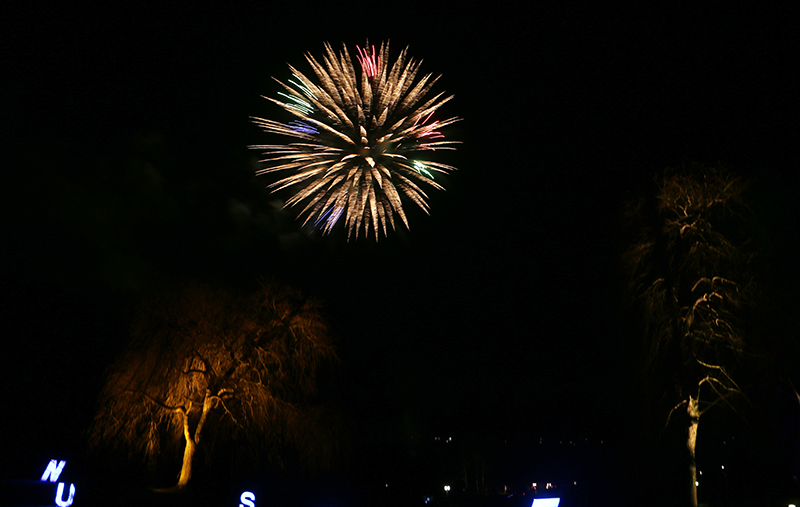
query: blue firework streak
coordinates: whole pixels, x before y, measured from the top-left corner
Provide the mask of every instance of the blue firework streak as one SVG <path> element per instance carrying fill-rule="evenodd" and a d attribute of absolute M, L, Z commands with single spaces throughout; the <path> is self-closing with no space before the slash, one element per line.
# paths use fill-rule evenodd
<path fill-rule="evenodd" d="M 358 72 L 345 46 L 337 55 L 327 42 L 321 63 L 308 53 L 306 58 L 317 78 L 314 82 L 289 64 L 293 77 L 286 83 L 278 81 L 284 89 L 279 99 L 265 97 L 298 118 L 287 123 L 261 118 L 252 119 L 267 132 L 295 139 L 285 144 L 250 146 L 264 151 L 266 167 L 257 174 L 286 171 L 290 174 L 268 186 L 275 192 L 290 187 L 296 190 L 285 206 L 305 205 L 299 215 L 306 215 L 304 224 L 312 219 L 327 235 L 343 216 L 350 238 L 362 229 L 366 237 L 373 229 L 376 240 L 381 229 L 387 235 L 388 224 L 395 229 L 395 213 L 409 227 L 400 196 L 405 196 L 429 213 L 428 196 L 417 183 L 423 183 L 442 190 L 432 175 L 456 170 L 452 166 L 424 158 L 427 152 L 451 149 L 456 142 L 447 140 L 440 130 L 460 119 L 434 120 L 434 113 L 453 97 L 442 93 L 426 98 L 438 78 L 428 74 L 417 80 L 420 63 L 407 57 L 407 49 L 389 66 L 389 45 L 386 41 L 377 53 L 374 46 L 357 47 Z"/>

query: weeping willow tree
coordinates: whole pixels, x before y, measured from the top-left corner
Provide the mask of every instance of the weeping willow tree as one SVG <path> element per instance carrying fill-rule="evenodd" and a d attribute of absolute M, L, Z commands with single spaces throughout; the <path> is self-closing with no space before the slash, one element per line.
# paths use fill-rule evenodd
<path fill-rule="evenodd" d="M 654 191 L 646 198 L 630 202 L 626 209 L 626 221 L 633 231 L 633 241 L 622 256 L 629 294 L 641 321 L 645 397 L 653 401 L 655 416 L 661 426 L 679 425 L 685 447 L 686 472 L 684 486 L 688 505 L 697 505 L 697 480 L 696 447 L 700 418 L 710 409 L 723 405 L 733 408 L 732 401 L 744 393 L 736 381 L 736 370 L 748 358 L 749 325 L 758 295 L 753 266 L 756 252 L 751 214 L 744 200 L 745 181 L 725 170 L 695 165 L 678 169 L 669 169 L 655 183 Z"/>
<path fill-rule="evenodd" d="M 340 442 L 335 418 L 327 418 L 323 406 L 314 404 L 319 374 L 337 358 L 328 328 L 320 313 L 319 305 L 293 290 L 265 282 L 256 293 L 244 296 L 198 284 L 192 284 L 159 295 L 145 302 L 133 321 L 129 346 L 109 369 L 91 434 L 93 446 L 126 449 L 131 457 L 141 456 L 153 466 L 162 458 L 183 457 L 177 483 L 168 490 L 182 491 L 191 480 L 197 450 L 206 442 L 233 447 L 280 464 L 287 449 L 311 468 L 329 466 L 337 454 Z"/>

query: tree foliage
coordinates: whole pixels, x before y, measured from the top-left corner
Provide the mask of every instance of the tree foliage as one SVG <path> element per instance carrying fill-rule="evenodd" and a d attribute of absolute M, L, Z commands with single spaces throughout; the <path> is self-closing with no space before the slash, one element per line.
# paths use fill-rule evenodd
<path fill-rule="evenodd" d="M 161 455 L 174 456 L 184 448 L 184 462 L 179 485 L 183 487 L 191 475 L 191 464 L 196 446 L 202 441 L 207 452 L 220 443 L 246 442 L 236 448 L 248 450 L 254 457 L 266 457 L 280 464 L 288 448 L 311 468 L 329 465 L 337 451 L 338 441 L 334 424 L 324 417 L 324 408 L 314 404 L 320 373 L 337 358 L 328 327 L 321 315 L 319 304 L 296 291 L 266 282 L 254 294 L 242 295 L 194 283 L 158 295 L 144 302 L 133 320 L 129 345 L 109 370 L 91 435 L 94 445 L 125 449 L 154 465 Z"/>
<path fill-rule="evenodd" d="M 748 347 L 753 317 L 759 296 L 755 265 L 757 254 L 754 220 L 745 200 L 746 181 L 725 170 L 694 165 L 678 169 L 669 169 L 656 182 L 655 190 L 648 197 L 630 202 L 626 210 L 626 221 L 635 233 L 630 245 L 623 255 L 623 266 L 627 276 L 628 293 L 641 318 L 641 327 L 645 399 L 655 400 L 649 412 L 664 426 L 673 421 L 684 426 L 691 471 L 694 475 L 694 453 L 698 419 L 707 409 L 722 403 L 730 405 L 731 399 L 743 393 L 735 379 L 737 367 L 743 364 L 751 351 Z M 690 478 L 692 489 L 696 480 Z"/>
<path fill-rule="evenodd" d="M 634 304 L 641 312 L 645 343 L 645 372 L 655 376 L 665 367 L 675 374 L 668 380 L 677 387 L 673 397 L 680 398 L 708 375 L 726 377 L 724 370 L 733 368 L 745 357 L 748 318 L 759 295 L 753 267 L 756 252 L 750 214 L 742 196 L 747 186 L 742 179 L 720 169 L 695 166 L 683 171 L 670 170 L 659 180 L 654 204 L 643 199 L 630 203 L 626 211 L 628 222 L 638 230 L 638 236 L 622 257 L 628 277 L 628 291 Z M 709 388 L 721 397 L 733 384 L 729 381 L 711 381 Z M 724 366 L 722 370 L 707 365 Z"/>

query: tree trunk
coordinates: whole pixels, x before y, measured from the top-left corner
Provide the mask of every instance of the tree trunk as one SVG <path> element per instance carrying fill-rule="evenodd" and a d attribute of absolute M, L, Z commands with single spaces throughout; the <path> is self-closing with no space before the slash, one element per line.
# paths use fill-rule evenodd
<path fill-rule="evenodd" d="M 486 467 L 485 465 L 485 461 L 482 461 L 481 478 L 481 493 L 482 495 L 486 495 L 487 493 L 485 485 L 485 471 Z"/>
<path fill-rule="evenodd" d="M 155 488 L 154 491 L 165 493 L 173 493 L 182 491 L 186 486 L 191 478 L 193 459 L 196 449 L 196 441 L 192 438 L 189 427 L 189 420 L 188 411 L 183 408 L 176 410 L 181 414 L 183 423 L 183 429 L 185 444 L 182 465 L 177 484 L 168 488 Z M 189 406 L 189 412 L 191 409 L 191 402 Z"/>
<path fill-rule="evenodd" d="M 206 391 L 201 416 L 195 429 L 193 437 L 190 432 L 188 411 L 182 411 L 185 446 L 182 466 L 178 481 L 173 490 L 179 491 L 184 489 L 191 478 L 193 459 L 196 449 L 201 437 L 201 432 L 209 412 L 214 408 L 216 401 L 216 397 L 212 396 L 210 391 Z M 189 412 L 191 409 L 191 402 L 189 406 Z"/>
<path fill-rule="evenodd" d="M 475 473 L 476 493 L 480 495 L 479 478 L 479 474 L 477 456 L 475 456 Z"/>
<path fill-rule="evenodd" d="M 689 458 L 690 495 L 689 499 L 691 507 L 697 507 L 698 503 L 697 496 L 697 470 L 695 456 L 696 442 L 700 413 L 698 404 L 699 399 L 690 395 L 687 406 L 687 414 L 689 417 L 689 425 L 687 429 L 687 442 L 686 442 Z"/>
<path fill-rule="evenodd" d="M 184 451 L 182 466 L 176 489 L 184 489 L 191 477 L 193 458 L 197 446 L 191 438 L 186 440 L 186 443 Z"/>

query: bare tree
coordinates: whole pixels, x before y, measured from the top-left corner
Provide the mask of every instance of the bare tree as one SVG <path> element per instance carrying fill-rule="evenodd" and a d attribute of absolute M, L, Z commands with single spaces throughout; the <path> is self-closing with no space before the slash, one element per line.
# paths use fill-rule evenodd
<path fill-rule="evenodd" d="M 682 424 L 689 467 L 687 481 L 690 505 L 697 505 L 695 452 L 700 418 L 707 410 L 720 404 L 730 405 L 731 398 L 743 392 L 734 379 L 734 370 L 747 354 L 748 318 L 758 296 L 752 266 L 755 253 L 750 213 L 742 197 L 746 187 L 743 180 L 723 170 L 694 165 L 680 170 L 668 170 L 657 182 L 657 188 L 649 198 L 630 203 L 626 211 L 628 223 L 639 233 L 623 256 L 623 264 L 628 276 L 628 289 L 642 317 L 644 342 L 644 376 L 651 395 L 661 395 L 662 424 L 678 423 Z"/>
<path fill-rule="evenodd" d="M 338 444 L 330 426 L 321 422 L 320 410 L 311 403 L 317 391 L 318 372 L 336 359 L 335 349 L 317 303 L 303 297 L 297 291 L 264 282 L 259 290 L 247 297 L 199 284 L 191 284 L 155 297 L 143 304 L 133 322 L 130 344 L 109 370 L 91 435 L 94 445 L 124 448 L 153 462 L 159 455 L 182 452 L 182 465 L 175 490 L 182 490 L 190 480 L 196 451 L 204 438 L 245 439 L 249 450 L 280 461 L 280 451 L 290 445 L 311 466 L 322 465 L 331 458 Z"/>

